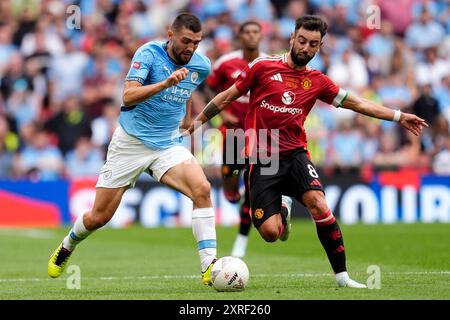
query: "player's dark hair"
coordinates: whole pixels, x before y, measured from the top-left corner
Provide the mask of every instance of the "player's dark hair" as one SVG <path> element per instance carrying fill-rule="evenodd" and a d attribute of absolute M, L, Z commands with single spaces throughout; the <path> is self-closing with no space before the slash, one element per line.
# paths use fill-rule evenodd
<path fill-rule="evenodd" d="M 262 27 L 260 23 L 256 21 L 252 20 L 247 20 L 249 21 L 246 21 L 239 26 L 239 34 L 241 34 L 244 30 L 246 26 L 250 25 L 254 25 L 258 27 L 260 31 L 261 29 L 262 31 Z"/>
<path fill-rule="evenodd" d="M 193 32 L 196 33 L 200 32 L 202 29 L 201 23 L 199 19 L 199 18 L 192 14 L 188 13 L 181 13 L 176 17 L 171 26 L 172 30 L 177 31 L 181 30 L 183 26 L 184 27 Z"/>
<path fill-rule="evenodd" d="M 301 28 L 303 28 L 310 31 L 319 31 L 321 34 L 322 39 L 325 35 L 327 31 L 328 27 L 327 23 L 319 16 L 315 15 L 306 15 L 302 16 L 296 20 L 295 32 L 296 32 Z"/>

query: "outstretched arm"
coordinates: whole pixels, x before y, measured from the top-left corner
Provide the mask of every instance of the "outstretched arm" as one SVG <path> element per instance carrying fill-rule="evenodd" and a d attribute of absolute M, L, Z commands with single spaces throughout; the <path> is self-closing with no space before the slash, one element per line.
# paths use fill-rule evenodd
<path fill-rule="evenodd" d="M 200 114 L 196 117 L 191 125 L 188 130 L 189 134 L 195 130 L 197 126 L 201 126 L 202 124 L 215 116 L 228 106 L 229 104 L 241 96 L 242 94 L 236 87 L 234 84 L 230 88 L 220 93 L 213 98 L 206 106 Z"/>
<path fill-rule="evenodd" d="M 347 99 L 343 102 L 342 107 L 349 109 L 362 114 L 380 119 L 399 122 L 402 126 L 417 136 L 422 133 L 423 128 L 428 126 L 424 119 L 422 119 L 413 114 L 401 112 L 398 110 L 396 111 L 378 104 L 366 99 L 358 97 L 349 93 Z"/>

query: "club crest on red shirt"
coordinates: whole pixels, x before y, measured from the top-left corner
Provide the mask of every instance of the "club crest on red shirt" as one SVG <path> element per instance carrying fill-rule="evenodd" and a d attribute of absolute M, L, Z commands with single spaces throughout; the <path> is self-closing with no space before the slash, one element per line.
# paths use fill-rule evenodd
<path fill-rule="evenodd" d="M 312 85 L 312 81 L 308 78 L 304 78 L 301 82 L 301 84 L 302 88 L 306 90 L 310 89 Z"/>

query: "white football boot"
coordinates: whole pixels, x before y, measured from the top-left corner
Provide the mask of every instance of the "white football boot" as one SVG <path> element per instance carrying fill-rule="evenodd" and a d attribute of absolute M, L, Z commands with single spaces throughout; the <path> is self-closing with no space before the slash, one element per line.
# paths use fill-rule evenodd
<path fill-rule="evenodd" d="M 284 217 L 286 223 L 284 232 L 280 235 L 279 239 L 282 241 L 286 241 L 288 239 L 291 229 L 291 214 L 292 200 L 290 197 L 282 195 L 282 207 L 285 207 L 287 210 L 287 214 L 285 218 L 283 215 L 283 219 Z"/>
<path fill-rule="evenodd" d="M 367 286 L 363 284 L 359 283 L 355 281 L 350 278 L 347 272 L 341 272 L 337 274 L 336 275 L 336 281 L 339 287 L 357 288 L 360 289 L 367 288 Z"/>

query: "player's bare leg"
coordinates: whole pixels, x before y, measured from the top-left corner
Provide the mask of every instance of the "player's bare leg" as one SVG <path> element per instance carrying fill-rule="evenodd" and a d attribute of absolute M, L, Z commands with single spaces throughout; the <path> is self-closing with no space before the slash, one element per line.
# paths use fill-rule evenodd
<path fill-rule="evenodd" d="M 54 278 L 60 276 L 66 267 L 70 257 L 76 246 L 96 230 L 102 227 L 110 221 L 118 207 L 124 193 L 128 187 L 114 188 L 106 188 L 98 187 L 96 190 L 96 194 L 93 209 L 79 216 L 78 217 L 69 233 L 63 240 L 59 247 L 53 253 L 48 263 L 48 275 Z"/>
<path fill-rule="evenodd" d="M 337 284 L 341 287 L 362 288 L 366 288 L 366 286 L 355 281 L 350 278 L 347 272 L 346 265 L 345 246 L 344 248 L 343 237 L 340 228 L 335 218 L 328 207 L 323 192 L 316 190 L 309 190 L 303 194 L 302 199 L 303 202 L 309 211 L 316 225 L 317 232 L 320 242 L 325 250 L 336 277 Z"/>
<path fill-rule="evenodd" d="M 216 245 L 215 215 L 210 196 L 211 187 L 200 165 L 195 161 L 190 160 L 175 166 L 168 170 L 162 177 L 160 182 L 184 194 L 192 200 L 194 205 L 192 216 L 192 227 L 193 233 L 198 245 L 198 250 L 201 262 L 202 280 L 205 285 L 211 285 L 211 280 L 210 271 L 216 259 L 217 252 Z"/>
<path fill-rule="evenodd" d="M 265 241 L 269 242 L 273 242 L 279 239 L 282 241 L 286 241 L 289 236 L 291 228 L 291 213 L 292 199 L 286 196 L 282 196 L 281 207 L 281 212 L 277 214 L 271 216 L 259 227 L 258 231 Z"/>

